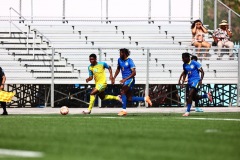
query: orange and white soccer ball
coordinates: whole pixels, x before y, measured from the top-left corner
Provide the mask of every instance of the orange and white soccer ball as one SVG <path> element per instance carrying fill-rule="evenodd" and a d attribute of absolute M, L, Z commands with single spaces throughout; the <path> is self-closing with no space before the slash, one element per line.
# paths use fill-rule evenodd
<path fill-rule="evenodd" d="M 60 113 L 63 115 L 67 115 L 69 112 L 69 108 L 66 106 L 62 106 L 60 109 Z"/>

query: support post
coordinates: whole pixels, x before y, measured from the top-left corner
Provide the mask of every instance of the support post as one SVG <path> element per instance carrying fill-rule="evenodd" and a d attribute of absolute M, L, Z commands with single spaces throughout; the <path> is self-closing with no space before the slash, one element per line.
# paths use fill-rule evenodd
<path fill-rule="evenodd" d="M 150 50 L 148 47 L 147 52 L 147 59 L 146 74 L 146 78 L 145 93 L 145 97 L 149 95 L 149 64 L 150 54 Z M 145 106 L 148 107 L 148 105 L 145 101 Z"/>
<path fill-rule="evenodd" d="M 102 49 L 100 48 L 98 49 L 99 57 L 99 61 L 102 61 Z M 102 105 L 102 101 L 98 95 L 98 107 L 102 107 L 101 103 Z"/>
<path fill-rule="evenodd" d="M 151 21 L 151 0 L 149 0 L 149 4 L 148 17 L 148 22 L 150 25 Z"/>
<path fill-rule="evenodd" d="M 190 21 L 194 20 L 193 19 L 193 0 L 191 0 L 190 13 Z"/>
<path fill-rule="evenodd" d="M 55 50 L 56 49 L 52 48 L 52 62 L 51 77 L 51 107 L 54 107 L 54 58 Z"/>
<path fill-rule="evenodd" d="M 214 30 L 218 29 L 217 28 L 217 0 L 214 0 Z"/>
<path fill-rule="evenodd" d="M 106 23 L 108 23 L 108 0 L 106 0 Z"/>
<path fill-rule="evenodd" d="M 171 0 L 169 0 L 169 24 L 171 24 Z"/>
<path fill-rule="evenodd" d="M 240 107 L 240 101 L 239 103 L 240 99 L 240 48 L 238 48 L 238 78 L 237 91 L 237 107 Z"/>
<path fill-rule="evenodd" d="M 228 20 L 229 28 L 231 31 L 231 10 L 229 8 L 228 13 Z"/>
<path fill-rule="evenodd" d="M 63 18 L 62 16 L 63 22 L 64 24 L 65 22 L 65 0 L 63 0 L 63 16 L 62 14 Z"/>

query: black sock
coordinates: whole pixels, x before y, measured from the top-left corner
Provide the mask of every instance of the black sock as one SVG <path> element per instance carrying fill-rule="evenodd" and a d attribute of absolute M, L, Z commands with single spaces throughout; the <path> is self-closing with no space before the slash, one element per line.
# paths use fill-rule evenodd
<path fill-rule="evenodd" d="M 6 107 L 6 102 L 1 102 L 1 105 L 3 109 L 3 112 L 7 112 Z"/>

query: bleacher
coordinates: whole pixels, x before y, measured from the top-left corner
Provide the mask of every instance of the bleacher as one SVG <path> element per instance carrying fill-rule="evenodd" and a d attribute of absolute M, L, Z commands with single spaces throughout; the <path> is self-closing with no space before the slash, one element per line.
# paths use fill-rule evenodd
<path fill-rule="evenodd" d="M 8 79 L 7 83 L 51 84 L 52 76 L 54 74 L 54 82 L 57 84 L 70 84 L 85 83 L 85 80 L 88 76 L 87 68 L 89 64 L 88 56 L 92 53 L 98 54 L 98 61 L 104 61 L 111 65 L 114 73 L 117 66 L 117 60 L 119 57 L 119 53 L 118 49 L 125 47 L 130 49 L 131 53 L 131 57 L 134 61 L 137 67 L 136 84 L 146 84 L 147 60 L 147 49 L 149 49 L 149 84 L 177 84 L 182 68 L 181 53 L 186 52 L 196 54 L 195 48 L 191 46 L 191 34 L 190 23 L 184 24 L 165 24 L 160 22 L 152 24 L 132 23 L 127 24 L 119 23 L 104 23 L 98 22 L 63 24 L 56 24 L 53 22 L 47 22 L 44 24 L 31 24 L 26 25 L 21 23 L 18 28 L 13 28 L 9 34 L 9 28 L 3 24 L 0 32 L 1 46 L 1 66 L 5 71 Z M 224 55 L 222 60 L 217 60 L 216 48 L 212 48 L 209 52 L 209 60 L 201 60 L 202 65 L 205 72 L 204 83 L 237 83 L 238 64 L 236 52 L 234 55 L 236 57 L 229 63 L 228 55 Z M 212 39 L 210 35 L 206 35 L 206 40 L 211 43 Z M 52 47 L 55 51 L 53 60 L 52 58 Z M 54 73 L 52 71 L 52 63 L 54 63 Z M 116 80 L 119 81 L 121 76 Z"/>

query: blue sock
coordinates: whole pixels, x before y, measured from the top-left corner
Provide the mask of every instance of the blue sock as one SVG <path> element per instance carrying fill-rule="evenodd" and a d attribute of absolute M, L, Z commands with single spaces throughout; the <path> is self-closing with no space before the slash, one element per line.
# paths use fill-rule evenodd
<path fill-rule="evenodd" d="M 132 102 L 135 102 L 144 101 L 144 97 L 132 97 Z"/>
<path fill-rule="evenodd" d="M 127 103 L 127 98 L 125 94 L 123 94 L 122 96 L 121 94 L 123 105 L 122 103 L 122 108 L 125 109 L 126 109 Z"/>
<path fill-rule="evenodd" d="M 209 95 L 205 94 L 201 96 L 204 98 L 208 98 L 208 96 Z"/>
<path fill-rule="evenodd" d="M 187 112 L 190 112 L 191 106 L 191 104 L 187 104 Z"/>

